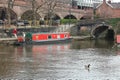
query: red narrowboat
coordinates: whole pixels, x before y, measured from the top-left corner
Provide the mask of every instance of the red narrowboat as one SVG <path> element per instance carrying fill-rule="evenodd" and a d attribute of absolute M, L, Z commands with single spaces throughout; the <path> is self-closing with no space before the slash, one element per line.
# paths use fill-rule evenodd
<path fill-rule="evenodd" d="M 18 37 L 18 42 L 16 42 L 16 46 L 18 43 L 18 45 L 22 43 L 23 44 L 24 43 L 28 44 L 32 44 L 45 43 L 54 43 L 63 42 L 67 42 L 71 40 L 70 35 L 70 33 L 68 32 L 62 32 L 58 33 L 32 33 L 30 38 L 29 36 L 29 39 L 25 37 Z M 27 36 L 27 35 L 26 34 L 26 36 Z"/>
<path fill-rule="evenodd" d="M 35 42 L 39 42 L 52 41 L 65 40 L 70 38 L 70 34 L 66 32 L 62 33 L 36 33 L 32 34 L 32 41 Z"/>

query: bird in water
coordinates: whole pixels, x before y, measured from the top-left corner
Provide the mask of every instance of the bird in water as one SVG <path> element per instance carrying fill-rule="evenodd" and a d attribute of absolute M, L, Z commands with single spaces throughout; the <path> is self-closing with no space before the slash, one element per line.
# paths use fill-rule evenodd
<path fill-rule="evenodd" d="M 89 64 L 87 65 L 85 65 L 85 69 L 89 71 L 91 65 Z"/>

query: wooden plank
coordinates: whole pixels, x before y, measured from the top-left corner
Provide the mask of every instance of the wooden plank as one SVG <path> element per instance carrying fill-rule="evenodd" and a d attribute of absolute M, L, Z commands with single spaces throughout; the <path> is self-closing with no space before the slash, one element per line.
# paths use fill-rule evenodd
<path fill-rule="evenodd" d="M 0 41 L 12 41 L 17 40 L 17 38 L 0 38 Z"/>
<path fill-rule="evenodd" d="M 86 39 L 91 37 L 89 36 L 71 36 L 71 38 L 76 39 Z"/>

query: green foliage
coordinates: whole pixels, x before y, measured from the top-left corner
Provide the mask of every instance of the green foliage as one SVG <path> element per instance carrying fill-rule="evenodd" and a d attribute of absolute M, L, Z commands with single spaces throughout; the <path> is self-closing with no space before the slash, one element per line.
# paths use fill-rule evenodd
<path fill-rule="evenodd" d="M 107 20 L 108 24 L 109 24 L 114 27 L 116 27 L 118 23 L 119 21 L 120 23 L 120 18 L 110 18 L 109 20 L 108 18 L 108 22 Z"/>
<path fill-rule="evenodd" d="M 116 34 L 120 34 L 120 18 L 109 18 L 111 19 L 107 19 L 106 22 L 113 27 L 114 31 L 115 29 Z"/>
<path fill-rule="evenodd" d="M 116 28 L 115 29 L 117 34 L 120 34 L 120 21 L 119 21 Z"/>
<path fill-rule="evenodd" d="M 87 30 L 83 31 L 81 29 L 80 34 L 82 36 L 86 36 L 90 35 L 90 31 Z"/>
<path fill-rule="evenodd" d="M 69 24 L 77 23 L 78 20 L 74 19 L 63 19 L 59 22 L 62 24 L 68 24 L 71 23 Z"/>
<path fill-rule="evenodd" d="M 94 14 L 94 19 L 99 19 L 100 17 L 99 13 L 98 15 L 97 13 L 95 16 Z"/>

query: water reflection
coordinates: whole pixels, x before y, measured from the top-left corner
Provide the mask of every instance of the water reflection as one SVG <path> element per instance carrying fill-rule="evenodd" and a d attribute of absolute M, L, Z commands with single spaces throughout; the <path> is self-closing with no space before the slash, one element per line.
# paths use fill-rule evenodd
<path fill-rule="evenodd" d="M 94 40 L 86 41 L 88 40 L 84 41 L 73 41 L 72 44 L 72 48 L 76 49 L 89 48 L 112 48 L 114 45 L 114 41 L 110 41 L 102 40 Z"/>
<path fill-rule="evenodd" d="M 21 46 L 17 47 L 11 46 L 7 47 L 2 45 L 0 49 L 0 78 L 3 79 L 21 79 L 28 80 L 32 79 L 37 80 L 108 80 L 106 79 L 113 80 L 119 80 L 120 78 L 120 71 L 119 67 L 120 65 L 120 61 L 119 63 L 120 58 L 119 54 L 116 54 L 119 52 L 119 48 L 118 50 L 114 49 L 112 49 L 113 44 L 114 46 L 113 42 L 107 42 L 103 40 L 99 41 L 101 40 L 96 41 L 92 40 L 94 41 L 74 41 L 70 43 L 65 44 L 61 44 L 41 45 L 33 45 Z M 89 64 L 91 65 L 89 70 L 86 70 L 84 66 Z"/>
<path fill-rule="evenodd" d="M 61 45 L 48 45 L 50 46 L 46 45 L 37 45 L 32 47 L 32 51 L 35 55 L 35 53 L 39 53 L 39 52 L 43 54 L 50 53 L 55 53 L 61 51 L 68 50 L 70 46 L 70 44 L 65 44 L 67 45 L 63 44 Z"/>

